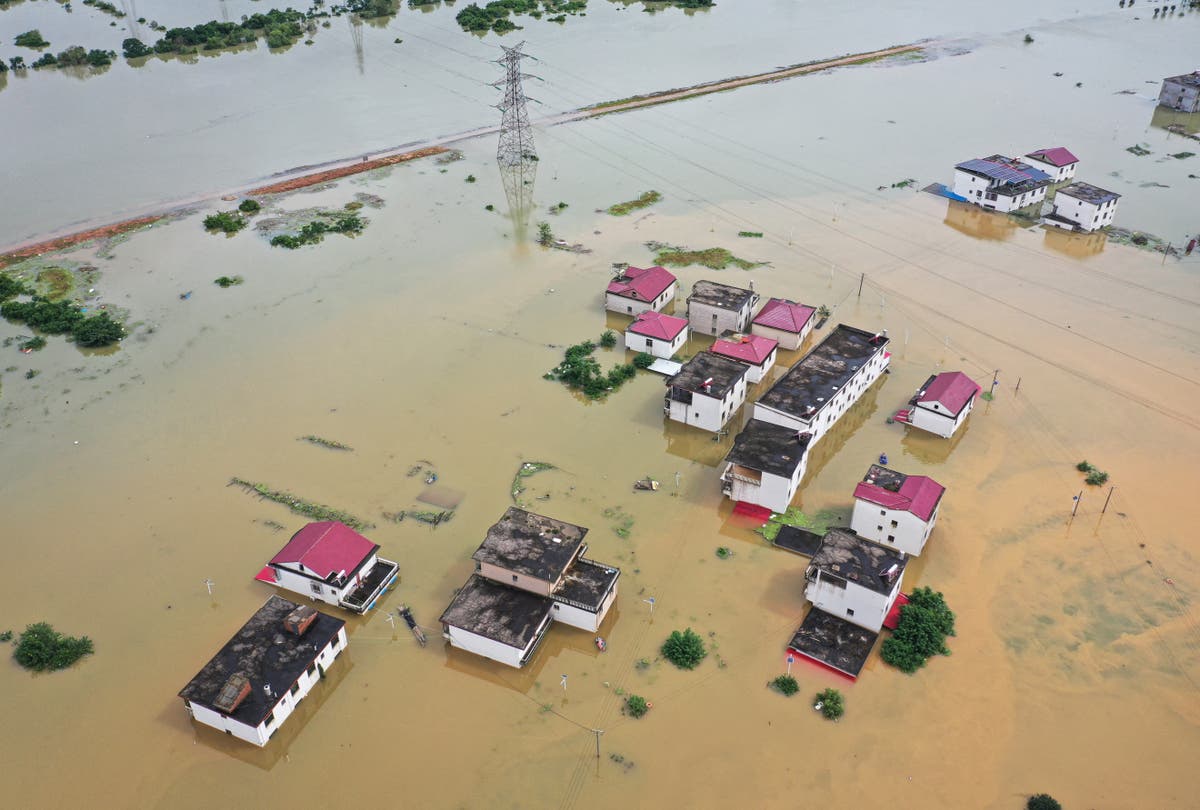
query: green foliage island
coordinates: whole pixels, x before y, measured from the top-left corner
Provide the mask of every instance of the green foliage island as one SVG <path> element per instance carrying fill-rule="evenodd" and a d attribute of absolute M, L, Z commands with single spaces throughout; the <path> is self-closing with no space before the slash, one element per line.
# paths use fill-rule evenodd
<path fill-rule="evenodd" d="M 1027 810 L 1062 810 L 1062 805 L 1056 800 L 1048 794 L 1042 793 L 1031 796 L 1028 800 L 1026 806 Z"/>
<path fill-rule="evenodd" d="M 124 328 L 117 322 L 112 320 L 107 312 L 88 317 L 80 307 L 68 301 L 52 301 L 40 296 L 34 296 L 29 302 L 9 300 L 0 305 L 0 316 L 11 322 L 23 323 L 46 334 L 70 334 L 78 345 L 88 347 L 98 347 L 114 344 L 124 336 Z"/>
<path fill-rule="evenodd" d="M 901 608 L 899 624 L 891 638 L 885 640 L 881 648 L 881 656 L 885 662 L 911 674 L 923 666 L 933 655 L 950 655 L 945 638 L 955 635 L 955 615 L 946 605 L 943 595 L 926 586 L 915 589 L 909 598 L 909 602 Z"/>
<path fill-rule="evenodd" d="M 643 716 L 649 711 L 649 704 L 644 698 L 638 695 L 630 695 L 626 702 L 626 710 L 631 717 L 638 718 Z"/>
<path fill-rule="evenodd" d="M 573 389 L 579 390 L 590 399 L 600 399 L 617 390 L 626 382 L 635 376 L 638 368 L 636 357 L 634 363 L 617 365 L 607 372 L 603 372 L 598 362 L 592 355 L 598 345 L 590 340 L 569 347 L 565 352 L 563 362 L 543 376 L 547 379 L 560 381 Z M 605 342 L 602 335 L 601 343 Z M 615 334 L 613 340 L 615 346 Z"/>
<path fill-rule="evenodd" d="M 661 647 L 662 656 L 679 668 L 692 670 L 708 655 L 703 641 L 690 627 L 682 631 L 674 630 Z"/>
<path fill-rule="evenodd" d="M 799 685 L 795 677 L 787 674 L 778 676 L 770 683 L 774 689 L 784 695 L 789 697 L 795 694 L 799 691 Z"/>
<path fill-rule="evenodd" d="M 36 671 L 54 671 L 67 668 L 83 657 L 94 652 L 93 642 L 86 636 L 76 638 L 57 633 L 49 623 L 39 622 L 28 626 L 18 639 L 14 652 L 14 659 L 24 668 Z"/>
<path fill-rule="evenodd" d="M 636 211 L 650 206 L 658 202 L 662 199 L 662 195 L 656 191 L 652 190 L 644 193 L 635 199 L 612 205 L 605 211 L 612 216 L 624 216 Z"/>
<path fill-rule="evenodd" d="M 827 688 L 815 696 L 814 707 L 818 708 L 825 718 L 836 721 L 844 715 L 845 709 L 843 696 L 837 689 Z"/>
<path fill-rule="evenodd" d="M 33 29 L 17 35 L 14 39 L 14 44 L 19 47 L 24 47 L 34 49 L 41 49 L 49 46 L 49 42 L 45 40 L 38 29 Z"/>
<path fill-rule="evenodd" d="M 325 233 L 340 233 L 351 236 L 359 234 L 365 229 L 365 221 L 355 213 L 333 215 L 330 222 L 323 219 L 317 219 L 302 226 L 298 234 L 280 234 L 272 238 L 270 245 L 290 249 L 297 249 L 303 246 L 322 242 Z"/>
<path fill-rule="evenodd" d="M 470 4 L 457 13 L 455 19 L 464 31 L 482 33 L 489 30 L 500 34 L 517 29 L 519 27 L 509 19 L 509 15 L 526 15 L 535 19 L 540 19 L 546 15 L 553 15 L 546 18 L 554 22 L 564 22 L 567 14 L 574 15 L 583 13 L 586 9 L 587 0 L 494 0 L 481 7 L 475 3 Z"/>

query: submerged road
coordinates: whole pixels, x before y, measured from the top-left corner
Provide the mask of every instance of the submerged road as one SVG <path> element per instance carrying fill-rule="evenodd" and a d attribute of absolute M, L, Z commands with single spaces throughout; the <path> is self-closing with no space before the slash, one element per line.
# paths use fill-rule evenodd
<path fill-rule="evenodd" d="M 25 258 L 86 241 L 148 226 L 163 217 L 218 198 L 282 193 L 378 168 L 447 151 L 453 144 L 500 132 L 500 126 L 492 125 L 393 147 L 389 149 L 294 168 L 224 191 L 199 193 L 164 204 L 160 203 L 130 212 L 120 221 L 96 220 L 75 225 L 28 240 L 0 247 L 0 268 Z M 915 43 L 796 65 L 771 71 L 715 81 L 597 104 L 535 120 L 534 126 L 555 126 L 579 120 L 657 105 L 756 84 L 767 83 L 837 67 L 861 63 L 924 49 L 926 43 Z"/>

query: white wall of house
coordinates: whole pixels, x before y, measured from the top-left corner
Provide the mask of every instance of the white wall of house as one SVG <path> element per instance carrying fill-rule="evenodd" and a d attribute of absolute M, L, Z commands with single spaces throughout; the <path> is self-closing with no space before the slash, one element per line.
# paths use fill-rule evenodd
<path fill-rule="evenodd" d="M 1200 112 L 1200 87 L 1176 81 L 1164 80 L 1160 92 L 1158 104 L 1184 112 L 1191 113 Z"/>
<path fill-rule="evenodd" d="M 807 336 L 811 333 L 815 319 L 811 317 L 800 334 L 795 333 L 757 324 L 751 325 L 751 334 L 776 340 L 781 348 L 788 350 L 798 350 Z"/>
<path fill-rule="evenodd" d="M 777 354 L 777 349 L 771 352 L 761 365 L 746 363 L 736 358 L 731 358 L 746 365 L 748 369 L 746 380 L 751 384 L 756 384 L 767 377 L 776 360 Z"/>
<path fill-rule="evenodd" d="M 909 511 L 887 508 L 863 499 L 856 499 L 851 518 L 851 529 L 862 537 L 913 556 L 919 556 L 927 541 L 937 518 L 936 508 L 928 523 Z"/>
<path fill-rule="evenodd" d="M 899 576 L 890 593 L 881 594 L 847 580 L 836 578 L 818 569 L 806 587 L 805 596 L 817 608 L 877 633 L 900 591 L 903 576 Z"/>
<path fill-rule="evenodd" d="M 721 399 L 692 391 L 692 401 L 690 405 L 668 398 L 668 415 L 670 419 L 715 433 L 724 427 L 745 401 L 747 384 L 743 376 Z"/>
<path fill-rule="evenodd" d="M 615 582 L 613 588 L 602 602 L 598 611 L 592 612 L 557 600 L 553 602 L 551 615 L 554 621 L 563 623 L 572 627 L 593 632 L 598 631 L 608 610 L 615 600 L 619 584 Z"/>
<path fill-rule="evenodd" d="M 832 426 L 882 374 L 889 362 L 886 353 L 886 347 L 881 347 L 859 369 L 832 399 L 828 400 L 809 417 L 799 417 L 779 411 L 757 402 L 754 406 L 753 418 L 794 429 L 800 432 L 812 432 L 812 437 L 808 445 L 809 451 Z"/>
<path fill-rule="evenodd" d="M 1031 166 L 1044 172 L 1050 176 L 1055 183 L 1063 182 L 1074 177 L 1078 163 L 1072 163 L 1066 166 L 1057 166 L 1054 164 L 1040 160 L 1031 156 L 1025 156 L 1022 160 Z"/>
<path fill-rule="evenodd" d="M 1054 200 L 1055 214 L 1076 223 L 1083 231 L 1093 231 L 1111 224 L 1113 220 L 1118 199 L 1110 199 L 1099 205 L 1065 194 L 1057 194 Z"/>
<path fill-rule="evenodd" d="M 652 302 L 646 302 L 606 292 L 605 306 L 607 310 L 619 313 L 636 315 L 649 310 L 660 311 L 674 298 L 676 285 L 672 284 Z"/>
<path fill-rule="evenodd" d="M 556 584 L 551 582 L 523 574 L 517 573 L 490 563 L 479 562 L 478 572 L 483 576 L 494 581 L 520 589 L 543 595 L 549 595 Z"/>
<path fill-rule="evenodd" d="M 344 626 L 320 652 L 309 668 L 302 672 L 294 686 L 281 696 L 266 720 L 255 728 L 209 708 L 185 700 L 189 712 L 196 721 L 228 733 L 243 740 L 261 747 L 267 743 L 273 733 L 279 729 L 300 703 L 320 680 L 321 672 L 318 666 L 327 670 L 347 643 Z"/>
<path fill-rule="evenodd" d="M 725 309 L 694 301 L 688 301 L 688 319 L 692 330 L 704 334 L 716 336 L 726 331 L 741 332 L 746 331 L 751 315 L 753 306 L 759 297 L 755 294 L 737 311 Z"/>
<path fill-rule="evenodd" d="M 345 595 L 353 591 L 356 586 L 356 580 L 352 579 L 342 587 L 337 587 L 301 574 L 281 565 L 272 565 L 277 585 L 282 588 L 327 604 L 338 606 Z M 363 570 L 364 577 L 375 562 L 375 554 Z"/>
<path fill-rule="evenodd" d="M 685 326 L 677 336 L 671 341 L 650 337 L 630 331 L 625 331 L 625 349 L 636 352 L 647 352 L 656 357 L 669 359 L 677 353 L 687 341 L 690 330 Z"/>
<path fill-rule="evenodd" d="M 991 210 L 1006 212 L 1036 204 L 1045 199 L 1047 187 L 1043 186 L 1018 195 L 997 194 L 994 189 L 998 184 L 960 169 L 956 169 L 953 192 L 966 198 L 969 202 Z"/>
<path fill-rule="evenodd" d="M 526 655 L 537 643 L 549 622 L 549 617 L 533 636 L 525 648 L 519 648 L 452 626 L 445 626 L 444 636 L 453 646 L 516 668 L 520 668 Z"/>
<path fill-rule="evenodd" d="M 785 512 L 795 495 L 806 468 L 807 453 L 799 464 L 793 478 L 788 478 L 763 471 L 751 471 L 731 463 L 727 465 L 722 476 L 724 483 L 723 489 L 726 495 L 735 501 L 743 501 L 765 507 L 779 513 Z M 753 481 L 754 474 L 758 476 L 758 483 Z"/>
<path fill-rule="evenodd" d="M 933 403 L 918 405 L 911 408 L 909 418 L 911 424 L 916 427 L 946 438 L 951 437 L 966 419 L 973 408 L 975 401 L 974 397 L 964 406 L 957 416 L 948 412 L 938 403 Z"/>

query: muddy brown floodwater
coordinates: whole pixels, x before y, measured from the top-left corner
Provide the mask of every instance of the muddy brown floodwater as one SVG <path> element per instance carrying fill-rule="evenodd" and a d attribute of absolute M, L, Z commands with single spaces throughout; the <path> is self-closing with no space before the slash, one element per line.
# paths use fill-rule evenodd
<path fill-rule="evenodd" d="M 812 80 L 854 87 L 864 75 L 846 71 L 539 132 L 538 210 L 565 200 L 562 214 L 533 214 L 591 254 L 544 250 L 513 234 L 496 173 L 491 140 L 466 142 L 461 162 L 415 161 L 269 201 L 267 216 L 378 195 L 365 234 L 292 252 L 272 248 L 250 228 L 230 239 L 205 234 L 199 211 L 61 258 L 97 264 L 96 301 L 129 309 L 133 332 L 115 353 L 87 357 L 59 339 L 32 356 L 4 348 L 0 421 L 3 587 L 0 630 L 42 620 L 94 639 L 97 652 L 66 672 L 35 676 L 0 660 L 2 794 L 8 807 L 295 807 L 321 800 L 404 807 L 1022 807 L 1025 795 L 1046 790 L 1070 808 L 1194 807 L 1193 754 L 1200 742 L 1200 567 L 1187 514 L 1200 456 L 1198 266 L 1097 240 L 1011 226 L 932 197 L 852 179 L 824 188 L 802 179 L 809 168 L 841 172 L 779 149 L 763 117 L 761 137 L 742 137 L 749 101 L 799 104 Z M 832 307 L 831 322 L 890 331 L 893 365 L 818 447 L 795 505 L 849 515 L 853 485 L 882 451 L 900 471 L 932 475 L 949 489 L 927 551 L 906 570 L 905 586 L 940 589 L 959 618 L 951 654 L 908 677 L 872 658 L 857 684 L 799 665 L 800 695 L 786 700 L 763 686 L 784 669 L 784 647 L 804 615 L 804 559 L 771 548 L 731 517 L 717 475 L 731 441 L 662 421 L 662 379 L 643 372 L 605 403 L 585 403 L 540 375 L 560 361 L 563 346 L 626 324 L 601 308 L 612 262 L 648 263 L 647 240 L 699 248 L 721 246 L 767 265 L 748 271 L 679 270 L 685 292 L 700 278 L 754 283 L 759 292 Z M 264 482 L 373 520 L 368 536 L 401 565 L 401 583 L 369 616 L 348 620 L 349 650 L 268 747 L 259 751 L 191 723 L 175 693 L 273 591 L 252 576 L 305 520 L 227 484 L 231 476 Z M 514 471 L 526 459 L 558 466 L 529 480 L 533 509 L 589 527 L 590 556 L 622 567 L 621 594 L 603 629 L 609 651 L 597 653 L 588 634 L 556 626 L 529 667 L 519 672 L 445 647 L 436 620 L 472 568 L 470 554 L 506 506 Z M 930 372 L 961 368 L 986 387 L 999 368 L 997 393 L 950 443 L 885 423 Z M 414 505 L 425 484 L 406 473 L 422 458 L 464 499 L 452 521 L 435 528 L 382 516 Z M 710 657 L 690 673 L 657 659 L 670 630 L 691 626 L 709 641 Z M 846 692 L 847 715 L 835 725 L 811 710 L 811 695 L 828 685 Z M 402 602 L 431 633 L 426 649 L 383 619 Z M 663 202 L 625 219 L 595 212 L 655 187 Z M 1085 486 L 1073 465 L 1085 458 L 1111 474 L 1115 495 Z M 738 136 L 743 147 L 718 168 L 706 163 L 713 138 Z M 644 695 L 655 708 L 637 721 L 621 714 L 622 692 Z M 341 453 L 296 440 L 313 433 L 355 448 Z M 632 481 L 649 474 L 664 483 L 658 493 L 632 492 Z M 710 131 L 669 125 L 689 117 L 711 120 Z M 222 290 L 211 279 L 237 273 L 246 284 Z M 628 539 L 615 532 L 625 514 L 634 520 Z M 926 67 L 868 69 L 882 77 Z M 0 338 L 22 331 L 0 322 Z"/>

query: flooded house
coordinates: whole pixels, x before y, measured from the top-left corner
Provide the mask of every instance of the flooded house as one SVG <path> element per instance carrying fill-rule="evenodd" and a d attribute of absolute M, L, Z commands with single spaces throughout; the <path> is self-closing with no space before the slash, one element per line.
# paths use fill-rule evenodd
<path fill-rule="evenodd" d="M 896 421 L 948 438 L 956 432 L 970 413 L 981 390 L 980 386 L 962 372 L 956 371 L 933 375 L 925 382 L 909 402 L 909 408 L 898 411 L 894 417 Z"/>
<path fill-rule="evenodd" d="M 398 577 L 398 563 L 378 557 L 379 546 L 344 524 L 336 521 L 310 523 L 295 534 L 256 576 L 257 580 L 360 614 L 367 612 Z"/>
<path fill-rule="evenodd" d="M 779 513 L 785 512 L 793 499 L 806 469 L 806 454 L 810 436 L 794 429 L 751 418 L 747 425 L 735 438 L 733 447 L 725 459 L 726 465 L 721 477 L 724 495 L 737 502 L 758 505 Z"/>
<path fill-rule="evenodd" d="M 969 160 L 955 165 L 953 193 L 980 207 L 1001 212 L 1009 212 L 1040 203 L 1045 199 L 1048 187 L 1054 182 L 1053 177 L 1030 164 L 997 154 L 986 158 Z"/>
<path fill-rule="evenodd" d="M 744 364 L 748 367 L 747 381 L 754 385 L 767 377 L 776 360 L 778 344 L 774 339 L 756 335 L 735 334 L 729 337 L 716 340 L 710 349 L 712 353 L 729 358 Z"/>
<path fill-rule="evenodd" d="M 608 284 L 605 299 L 606 310 L 624 314 L 637 315 L 650 310 L 657 311 L 662 310 L 674 297 L 677 280 L 675 276 L 659 265 L 648 268 L 630 267 L 626 268 Z"/>
<path fill-rule="evenodd" d="M 1025 162 L 1050 176 L 1054 183 L 1064 182 L 1074 177 L 1079 160 L 1076 156 L 1064 147 L 1054 147 L 1031 152 L 1025 155 Z"/>
<path fill-rule="evenodd" d="M 179 693 L 190 716 L 196 721 L 258 746 L 265 746 L 296 708 L 323 676 L 348 643 L 343 620 L 274 595 L 260 608 Z"/>
<path fill-rule="evenodd" d="M 534 654 L 553 621 L 591 632 L 597 632 L 618 594 L 619 569 L 585 558 L 587 528 L 512 507 L 489 529 L 484 540 L 472 556 L 477 569 L 440 617 L 444 636 L 453 646 L 516 668 L 524 666 Z"/>
<path fill-rule="evenodd" d="M 890 360 L 887 333 L 874 333 L 840 323 L 816 346 L 781 377 L 754 405 L 753 418 L 811 434 L 810 445 L 814 445 L 884 372 Z"/>
<path fill-rule="evenodd" d="M 911 556 L 919 556 L 928 540 L 937 518 L 945 487 L 927 476 L 907 475 L 880 465 L 871 465 L 863 479 L 855 486 L 851 529 L 860 536 Z"/>
<path fill-rule="evenodd" d="M 663 314 L 655 311 L 645 311 L 638 316 L 625 332 L 625 348 L 631 351 L 648 353 L 658 358 L 669 359 L 677 353 L 687 341 L 689 336 L 688 320 Z"/>
<path fill-rule="evenodd" d="M 667 391 L 664 401 L 664 412 L 669 419 L 715 433 L 723 429 L 745 401 L 749 367 L 743 363 L 709 352 L 701 352 L 687 361 L 677 373 L 666 381 Z"/>
<path fill-rule="evenodd" d="M 899 598 L 908 557 L 903 552 L 866 540 L 849 529 L 831 528 L 826 532 L 805 573 L 806 582 L 805 595 L 815 608 L 876 633 L 881 629 Z"/>
<path fill-rule="evenodd" d="M 786 350 L 798 350 L 814 327 L 816 309 L 790 300 L 772 297 L 768 300 L 754 317 L 751 324 L 751 333 L 776 340 L 780 347 Z"/>
<path fill-rule="evenodd" d="M 1043 224 L 1064 229 L 1091 232 L 1112 224 L 1118 200 L 1121 195 L 1083 182 L 1075 182 L 1058 190 L 1053 201 L 1053 212 L 1043 217 Z"/>
<path fill-rule="evenodd" d="M 1158 100 L 1158 105 L 1186 113 L 1193 113 L 1200 112 L 1200 70 L 1186 74 L 1165 78 L 1162 83 Z"/>
<path fill-rule="evenodd" d="M 751 289 L 746 289 L 707 280 L 700 280 L 695 283 L 687 300 L 687 312 L 691 329 L 698 333 L 716 336 L 726 332 L 745 332 L 749 326 L 752 310 L 760 297 Z"/>

